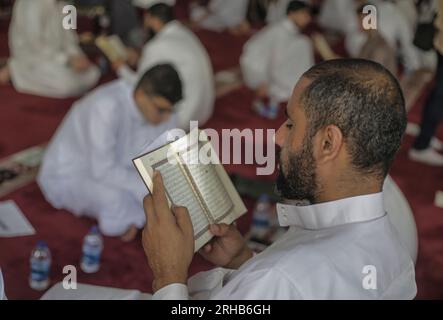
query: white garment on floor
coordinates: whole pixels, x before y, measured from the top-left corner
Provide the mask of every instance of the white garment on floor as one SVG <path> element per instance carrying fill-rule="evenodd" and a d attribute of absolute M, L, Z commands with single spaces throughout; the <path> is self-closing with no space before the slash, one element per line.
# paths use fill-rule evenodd
<path fill-rule="evenodd" d="M 230 270 L 219 268 L 198 274 L 189 280 L 188 286 L 181 284 L 171 284 L 154 293 L 153 299 L 240 299 L 326 299 L 413 299 L 417 293 L 414 265 L 409 253 L 398 238 L 397 232 L 385 212 L 382 192 L 313 205 L 299 206 L 278 204 L 277 208 L 280 226 L 289 226 L 288 232 L 267 249 L 244 263 L 239 270 Z"/>
<path fill-rule="evenodd" d="M 26 93 L 58 98 L 62 98 L 80 95 L 96 85 L 100 77 L 100 72 L 98 68 L 93 66 L 86 71 L 78 74 L 68 66 L 68 62 L 71 57 L 83 54 L 78 45 L 77 36 L 73 30 L 65 30 L 62 23 L 63 19 L 62 3 L 54 0 L 42 0 L 36 1 L 16 0 L 9 32 L 9 43 L 11 54 L 8 64 L 10 69 L 12 82 L 17 91 Z"/>
<path fill-rule="evenodd" d="M 209 3 L 207 8 L 198 6 L 192 6 L 191 8 L 190 17 L 192 21 L 199 21 L 199 26 L 206 29 L 219 32 L 228 28 L 232 28 L 241 24 L 246 18 L 249 0 L 211 0 Z M 209 9 L 209 15 L 201 21 L 202 17 L 208 14 Z"/>
<path fill-rule="evenodd" d="M 6 293 L 5 295 L 4 283 L 2 273 L 0 268 L 0 300 L 7 300 Z"/>
<path fill-rule="evenodd" d="M 129 290 L 107 287 L 98 286 L 83 284 L 77 284 L 77 289 L 64 289 L 63 284 L 61 283 L 57 283 L 42 296 L 40 300 L 151 300 L 152 296 L 153 295 L 142 293 L 138 290 Z"/>
<path fill-rule="evenodd" d="M 213 111 L 215 96 L 215 87 L 212 68 L 207 52 L 195 35 L 178 21 L 174 21 L 169 23 L 151 40 L 144 47 L 136 74 L 129 67 L 124 66 L 118 70 L 118 75 L 134 85 L 143 74 L 143 73 L 153 66 L 162 63 L 171 63 L 177 71 L 182 81 L 183 91 L 183 100 L 177 106 L 178 127 L 189 130 L 189 121 L 194 120 L 199 121 L 200 126 L 204 125 L 211 116 Z"/>
<path fill-rule="evenodd" d="M 98 219 L 100 230 L 106 235 L 115 236 L 123 234 L 131 224 L 141 228 L 145 223 L 145 217 L 142 205 L 143 198 L 148 192 L 131 160 L 138 156 L 147 143 L 154 140 L 168 129 L 175 128 L 175 116 L 165 123 L 155 126 L 147 122 L 134 102 L 132 87 L 123 80 L 116 80 L 97 89 L 75 103 L 54 136 L 47 150 L 37 179 L 40 187 L 47 200 L 57 209 L 66 209 L 77 215 L 85 215 Z"/>
<path fill-rule="evenodd" d="M 287 101 L 291 95 L 294 86 L 297 82 L 302 74 L 308 70 L 314 63 L 314 56 L 311 42 L 308 37 L 301 34 L 295 24 L 288 19 L 286 19 L 275 24 L 266 27 L 251 38 L 245 45 L 240 60 L 241 69 L 246 84 L 250 89 L 255 89 L 263 83 L 268 84 L 270 96 L 278 102 Z"/>

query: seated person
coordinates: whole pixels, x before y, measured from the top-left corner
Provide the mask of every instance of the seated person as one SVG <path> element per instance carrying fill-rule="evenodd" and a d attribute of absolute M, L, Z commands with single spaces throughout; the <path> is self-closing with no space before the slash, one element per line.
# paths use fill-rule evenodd
<path fill-rule="evenodd" d="M 271 118 L 276 118 L 278 110 L 278 104 L 289 99 L 293 85 L 303 73 L 307 69 L 314 64 L 314 55 L 311 40 L 300 32 L 310 23 L 311 19 L 308 5 L 301 1 L 290 1 L 287 10 L 287 18 L 280 22 L 266 27 L 255 35 L 245 44 L 240 60 L 240 64 L 244 80 L 247 86 L 255 92 L 256 100 L 253 107 L 262 115 Z M 269 98 L 270 102 L 269 108 L 265 107 L 264 101 Z"/>
<path fill-rule="evenodd" d="M 401 144 L 407 122 L 404 98 L 399 83 L 393 75 L 378 63 L 359 59 L 326 61 L 311 68 L 300 79 L 287 106 L 287 120 L 276 133 L 275 141 L 280 147 L 277 187 L 283 199 L 277 206 L 280 225 L 289 227 L 288 231 L 270 247 L 255 256 L 234 225 L 211 225 L 210 229 L 215 238 L 200 250 L 204 258 L 221 267 L 199 274 L 188 280 L 188 270 L 194 255 L 194 233 L 188 210 L 182 207 L 169 208 L 160 173 L 154 173 L 153 194 L 143 199 L 148 222 L 143 232 L 143 246 L 153 273 L 153 299 L 281 299 L 413 299 L 417 293 L 414 262 L 390 221 L 383 204 L 383 184 Z"/>
<path fill-rule="evenodd" d="M 249 23 L 247 21 L 247 13 L 249 0 L 210 0 L 208 4 L 204 5 L 198 5 L 199 1 L 191 3 L 190 11 L 190 18 L 192 23 L 197 27 L 219 32 L 227 30 L 236 35 L 248 33 L 250 29 Z"/>
<path fill-rule="evenodd" d="M 159 63 L 170 63 L 176 68 L 182 81 L 183 89 L 183 99 L 180 103 L 177 114 L 179 127 L 189 131 L 190 121 L 195 120 L 202 126 L 212 115 L 215 97 L 215 88 L 212 67 L 208 54 L 198 38 L 187 28 L 174 18 L 173 9 L 169 4 L 156 2 L 151 6 L 152 0 L 143 1 L 145 10 L 145 27 L 151 30 L 156 35 L 146 43 L 140 58 L 137 72 L 132 71 L 123 61 L 114 61 L 114 67 L 121 78 L 132 84 L 136 83 L 138 78 L 150 67 Z M 141 0 L 137 4 L 142 5 Z"/>
<path fill-rule="evenodd" d="M 393 75 L 397 76 L 398 72 L 397 59 L 396 52 L 386 41 L 377 29 L 371 29 L 365 30 L 363 27 L 363 20 L 365 16 L 363 13 L 363 7 L 366 5 L 362 5 L 356 12 L 361 22 L 360 27 L 361 32 L 366 33 L 366 40 L 362 47 L 358 56 L 360 58 L 370 60 L 377 62 L 381 64 L 390 71 Z"/>
<path fill-rule="evenodd" d="M 177 72 L 171 65 L 163 64 L 152 67 L 144 74 L 134 89 L 122 80 L 117 80 L 100 87 L 75 103 L 53 138 L 44 157 L 37 181 L 46 199 L 57 209 L 66 209 L 77 215 L 84 215 L 97 219 L 101 232 L 108 236 L 123 236 L 123 240 L 132 240 L 138 229 L 146 223 L 140 202 L 146 189 L 132 163 L 132 159 L 138 155 L 144 145 L 169 129 L 175 128 L 177 119 L 173 116 L 174 106 L 182 99 L 182 86 Z"/>
<path fill-rule="evenodd" d="M 100 70 L 90 62 L 79 47 L 77 36 L 73 30 L 65 30 L 62 23 L 64 18 L 63 13 L 62 2 L 55 0 L 41 0 L 37 1 L 17 0 L 14 5 L 12 20 L 9 31 L 9 40 L 11 56 L 6 66 L 0 70 L 0 83 L 5 84 L 11 81 L 17 91 L 37 95 L 58 98 L 62 98 L 80 95 L 87 91 L 96 85 L 100 77 Z"/>

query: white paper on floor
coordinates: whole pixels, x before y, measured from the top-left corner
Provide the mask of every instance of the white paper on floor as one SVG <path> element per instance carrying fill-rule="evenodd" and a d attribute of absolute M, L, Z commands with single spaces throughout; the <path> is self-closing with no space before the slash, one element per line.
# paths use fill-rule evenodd
<path fill-rule="evenodd" d="M 443 208 L 443 191 L 437 191 L 435 197 L 435 206 L 440 207 L 438 208 Z"/>
<path fill-rule="evenodd" d="M 32 235 L 36 233 L 34 229 L 15 202 L 10 200 L 11 201 L 0 202 L 0 237 L 12 237 Z"/>

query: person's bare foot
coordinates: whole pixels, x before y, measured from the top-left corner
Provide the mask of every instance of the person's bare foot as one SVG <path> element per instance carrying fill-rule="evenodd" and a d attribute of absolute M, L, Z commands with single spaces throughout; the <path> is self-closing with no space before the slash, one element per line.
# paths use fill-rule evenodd
<path fill-rule="evenodd" d="M 10 72 L 8 66 L 4 66 L 3 68 L 0 68 L 0 85 L 5 85 L 9 83 L 10 81 Z"/>
<path fill-rule="evenodd" d="M 123 242 L 129 242 L 133 241 L 136 237 L 138 232 L 138 228 L 134 225 L 131 225 L 128 229 L 120 238 Z"/>

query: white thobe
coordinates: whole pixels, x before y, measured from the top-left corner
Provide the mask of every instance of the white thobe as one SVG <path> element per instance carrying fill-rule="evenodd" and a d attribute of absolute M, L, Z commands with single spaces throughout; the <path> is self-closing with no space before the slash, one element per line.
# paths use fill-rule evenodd
<path fill-rule="evenodd" d="M 407 250 L 399 240 L 396 231 L 390 222 L 384 208 L 382 192 L 307 206 L 298 206 L 278 204 L 277 208 L 280 225 L 290 227 L 285 235 L 266 250 L 247 261 L 237 270 L 230 270 L 219 268 L 198 274 L 189 280 L 188 286 L 181 284 L 171 284 L 154 293 L 153 299 L 270 299 L 413 299 L 417 292 L 415 280 L 414 264 Z"/>
<path fill-rule="evenodd" d="M 62 3 L 54 0 L 42 0 L 36 1 L 16 0 L 9 32 L 9 42 L 11 57 L 8 62 L 10 70 L 12 82 L 17 91 L 26 93 L 58 98 L 62 98 L 79 95 L 95 86 L 100 76 L 99 68 L 93 66 L 84 72 L 79 73 L 68 67 L 68 62 L 71 57 L 83 54 L 78 44 L 77 36 L 73 30 L 65 30 L 62 23 L 63 19 Z"/>
<path fill-rule="evenodd" d="M 252 89 L 255 89 L 262 84 L 267 84 L 269 88 L 269 95 L 277 102 L 287 101 L 291 95 L 294 85 L 299 79 L 314 63 L 314 56 L 311 42 L 308 37 L 301 34 L 295 24 L 288 19 L 286 19 L 275 24 L 266 27 L 251 38 L 244 46 L 240 61 L 242 72 L 246 85 Z"/>
<path fill-rule="evenodd" d="M 127 80 L 128 83 L 135 84 L 145 71 L 155 65 L 163 63 L 169 63 L 175 67 L 181 79 L 183 88 L 183 100 L 175 107 L 177 108 L 178 126 L 189 131 L 189 122 L 192 120 L 198 121 L 201 127 L 211 117 L 213 110 L 215 98 L 215 88 L 212 67 L 207 52 L 195 35 L 178 21 L 174 21 L 169 23 L 151 40 L 144 47 L 136 74 L 129 67 L 124 66 L 118 70 L 119 76 Z"/>
<path fill-rule="evenodd" d="M 373 0 L 377 10 L 377 29 L 380 34 L 392 48 L 397 49 L 407 70 L 410 71 L 417 70 L 421 66 L 419 51 L 413 44 L 414 30 L 404 13 L 394 4 L 389 2 Z M 357 21 L 357 16 L 354 9 L 354 17 L 351 17 L 351 12 L 347 13 L 341 17 L 342 21 L 347 21 L 346 26 L 346 48 L 351 56 L 357 57 L 367 38 L 365 34 L 354 21 Z M 330 0 L 339 3 L 339 0 Z M 345 10 L 344 7 L 339 10 Z"/>
<path fill-rule="evenodd" d="M 241 24 L 246 18 L 249 0 L 211 0 L 209 3 L 207 8 L 196 6 L 192 7 L 190 14 L 192 21 L 199 21 L 199 26 L 206 29 L 220 32 L 226 29 L 235 27 Z M 202 20 L 200 19 L 209 13 L 208 15 Z"/>
<path fill-rule="evenodd" d="M 7 299 L 4 288 L 4 283 L 2 273 L 0 268 L 0 300 L 7 300 Z"/>
<path fill-rule="evenodd" d="M 145 220 L 142 204 L 143 198 L 148 192 L 132 163 L 132 159 L 139 155 L 145 145 L 159 136 L 168 129 L 175 128 L 175 116 L 165 123 L 155 126 L 145 120 L 134 101 L 132 87 L 122 80 L 116 80 L 97 89 L 73 105 L 71 110 L 56 133 L 46 152 L 38 178 L 39 185 L 46 198 L 55 208 L 68 210 L 77 215 L 86 215 L 97 219 L 101 230 L 105 235 L 114 236 L 120 235 L 126 231 L 131 224 L 140 228 L 144 226 Z"/>

